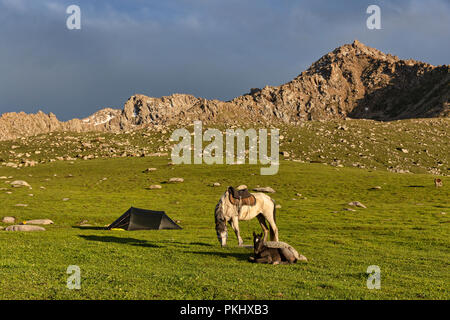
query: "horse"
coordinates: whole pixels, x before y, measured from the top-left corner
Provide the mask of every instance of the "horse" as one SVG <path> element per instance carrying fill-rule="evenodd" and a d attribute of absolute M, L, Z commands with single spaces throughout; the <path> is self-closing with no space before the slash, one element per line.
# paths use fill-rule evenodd
<path fill-rule="evenodd" d="M 227 222 L 231 225 L 236 235 L 239 246 L 243 246 L 243 241 L 240 235 L 239 226 L 239 221 L 245 221 L 257 218 L 266 237 L 269 233 L 269 229 L 266 224 L 266 219 L 270 227 L 270 237 L 272 241 L 278 241 L 278 229 L 276 225 L 276 205 L 274 200 L 266 194 L 260 193 L 247 193 L 254 197 L 253 205 L 246 204 L 246 202 L 239 201 L 239 204 L 234 204 L 229 200 L 233 197 L 230 198 L 230 189 L 229 187 L 221 197 L 215 208 L 215 227 L 218 240 L 222 247 L 226 246 L 228 236 L 227 227 Z"/>
<path fill-rule="evenodd" d="M 258 235 L 253 231 L 254 252 L 254 256 L 250 256 L 248 260 L 250 262 L 256 263 L 279 264 L 292 264 L 298 261 L 307 261 L 306 257 L 299 255 L 297 251 L 290 245 L 284 242 L 266 242 L 265 238 L 262 233 Z"/>

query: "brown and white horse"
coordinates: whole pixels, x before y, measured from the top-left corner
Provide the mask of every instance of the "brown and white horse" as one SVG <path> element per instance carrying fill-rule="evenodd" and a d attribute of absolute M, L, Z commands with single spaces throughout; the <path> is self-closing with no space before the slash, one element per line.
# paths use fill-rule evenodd
<path fill-rule="evenodd" d="M 228 235 L 227 230 L 227 222 L 230 224 L 234 231 L 238 240 L 238 245 L 243 247 L 243 241 L 240 235 L 239 228 L 239 220 L 243 221 L 252 219 L 256 217 L 258 220 L 267 239 L 269 229 L 266 224 L 266 219 L 270 227 L 270 237 L 272 241 L 278 241 L 278 229 L 276 225 L 276 208 L 275 201 L 267 195 L 262 193 L 252 193 L 256 200 L 256 204 L 252 206 L 248 205 L 237 206 L 232 204 L 229 199 L 229 191 L 227 190 L 220 199 L 215 208 L 215 220 L 217 237 L 221 245 L 225 247 Z"/>

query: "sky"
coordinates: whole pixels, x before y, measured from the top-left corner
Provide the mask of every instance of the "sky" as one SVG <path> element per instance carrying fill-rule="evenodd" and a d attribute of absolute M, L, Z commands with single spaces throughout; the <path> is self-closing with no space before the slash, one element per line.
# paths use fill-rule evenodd
<path fill-rule="evenodd" d="M 121 109 L 128 98 L 137 93 L 157 97 L 178 93 L 185 93 L 210 99 L 228 100 L 248 92 L 252 88 L 283 84 L 294 78 L 322 56 L 337 47 L 357 39 L 365 44 L 404 59 L 411 58 L 437 65 L 450 64 L 450 0 L 397 0 L 383 1 L 348 0 L 334 1 L 310 0 L 120 0 L 0 0 L 0 113 L 16 111 L 54 113 L 61 120 L 85 117 L 100 109 L 108 107 Z M 65 11 L 69 5 L 78 5 L 81 10 L 81 30 L 69 30 L 65 24 L 69 16 Z M 377 4 L 381 10 L 381 30 L 369 30 L 365 22 L 370 15 L 366 12 L 367 6 Z"/>

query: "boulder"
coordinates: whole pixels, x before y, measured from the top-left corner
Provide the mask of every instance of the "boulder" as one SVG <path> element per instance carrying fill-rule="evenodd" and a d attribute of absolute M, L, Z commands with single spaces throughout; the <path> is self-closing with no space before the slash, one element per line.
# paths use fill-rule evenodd
<path fill-rule="evenodd" d="M 35 231 L 45 231 L 46 229 L 42 227 L 33 225 L 11 225 L 13 226 L 9 226 L 4 230 L 7 231 L 22 231 L 26 232 Z"/>
<path fill-rule="evenodd" d="M 2 222 L 3 223 L 10 224 L 15 223 L 15 219 L 14 217 L 6 216 L 7 217 L 3 217 Z"/>
<path fill-rule="evenodd" d="M 276 192 L 273 188 L 269 187 L 257 187 L 259 188 L 254 188 L 253 191 L 259 192 L 270 193 L 274 193 Z"/>
<path fill-rule="evenodd" d="M 35 219 L 33 220 L 28 220 L 24 222 L 24 224 L 31 225 L 47 225 L 55 223 L 52 220 L 48 219 Z"/>
<path fill-rule="evenodd" d="M 15 188 L 22 187 L 31 187 L 26 181 L 22 180 L 16 180 L 14 181 L 13 181 L 9 184 L 13 187 L 17 187 Z"/>

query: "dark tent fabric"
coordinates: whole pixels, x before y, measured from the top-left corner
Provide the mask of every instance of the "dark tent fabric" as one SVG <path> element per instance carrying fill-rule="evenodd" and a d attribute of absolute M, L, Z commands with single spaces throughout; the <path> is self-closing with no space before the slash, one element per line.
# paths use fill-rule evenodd
<path fill-rule="evenodd" d="M 155 211 L 130 207 L 126 212 L 115 221 L 107 227 L 107 229 L 118 228 L 130 231 L 135 230 L 150 230 L 173 229 L 183 229 L 178 225 L 166 215 L 164 211 Z"/>

